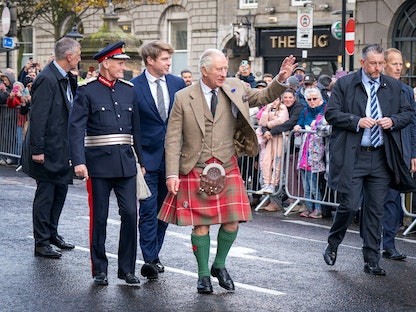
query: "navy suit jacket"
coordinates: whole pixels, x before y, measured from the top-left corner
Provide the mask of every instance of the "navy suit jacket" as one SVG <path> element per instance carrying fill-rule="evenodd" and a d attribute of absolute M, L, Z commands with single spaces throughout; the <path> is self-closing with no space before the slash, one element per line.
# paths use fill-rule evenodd
<path fill-rule="evenodd" d="M 157 109 L 157 106 L 152 96 L 150 88 L 144 70 L 141 74 L 131 80 L 134 85 L 134 89 L 139 103 L 139 110 L 141 129 L 142 157 L 143 156 L 141 165 L 145 167 L 147 171 L 154 171 L 158 169 L 162 161 L 164 162 L 164 152 L 167 123 L 162 120 Z M 165 76 L 169 94 L 170 101 L 168 115 L 169 115 L 173 105 L 175 92 L 186 87 L 186 85 L 182 78 L 169 74 Z"/>

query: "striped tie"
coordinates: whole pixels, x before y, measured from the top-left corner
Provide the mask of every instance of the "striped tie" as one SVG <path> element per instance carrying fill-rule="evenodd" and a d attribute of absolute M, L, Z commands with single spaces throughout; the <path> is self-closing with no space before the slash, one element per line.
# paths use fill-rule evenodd
<path fill-rule="evenodd" d="M 371 86 L 370 89 L 370 100 L 371 118 L 375 120 L 379 120 L 379 114 L 377 104 L 377 98 L 376 93 L 375 82 L 371 80 L 370 81 Z M 381 143 L 381 130 L 380 126 L 376 125 L 374 125 L 370 130 L 371 137 L 370 138 L 371 144 L 375 147 L 379 146 Z"/>

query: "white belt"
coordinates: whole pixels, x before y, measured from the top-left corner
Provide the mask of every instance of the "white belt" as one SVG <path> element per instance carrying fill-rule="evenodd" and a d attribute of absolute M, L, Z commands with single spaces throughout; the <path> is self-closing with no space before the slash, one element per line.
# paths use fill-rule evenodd
<path fill-rule="evenodd" d="M 84 146 L 87 147 L 103 146 L 110 145 L 122 145 L 124 144 L 133 145 L 133 136 L 129 134 L 111 134 L 107 135 L 87 136 L 86 136 L 84 140 Z"/>

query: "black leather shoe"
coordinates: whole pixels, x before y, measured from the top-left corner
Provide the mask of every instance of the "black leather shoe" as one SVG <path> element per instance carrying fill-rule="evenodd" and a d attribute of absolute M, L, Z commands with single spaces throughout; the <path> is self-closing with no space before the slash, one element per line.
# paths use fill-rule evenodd
<path fill-rule="evenodd" d="M 165 269 L 163 265 L 160 261 L 159 259 L 155 260 L 152 262 L 156 265 L 158 272 L 159 273 L 163 273 Z"/>
<path fill-rule="evenodd" d="M 385 249 L 382 254 L 383 257 L 388 259 L 395 260 L 402 260 L 406 259 L 407 256 L 406 255 L 401 253 L 395 249 L 394 248 L 392 249 Z"/>
<path fill-rule="evenodd" d="M 233 281 L 227 271 L 226 268 L 216 268 L 212 267 L 211 270 L 211 274 L 212 276 L 217 278 L 220 286 L 228 290 L 234 291 L 235 288 L 234 285 Z"/>
<path fill-rule="evenodd" d="M 198 293 L 205 294 L 210 294 L 214 291 L 213 290 L 210 278 L 209 276 L 199 277 L 198 280 L 197 289 Z"/>
<path fill-rule="evenodd" d="M 368 262 L 370 263 L 365 263 L 364 268 L 364 272 L 367 273 L 374 275 L 386 276 L 386 271 L 380 267 L 378 263 L 376 262 Z"/>
<path fill-rule="evenodd" d="M 158 277 L 158 269 L 155 263 L 151 262 L 148 262 L 144 263 L 141 269 L 141 274 L 143 277 L 147 277 L 149 279 L 157 279 Z"/>
<path fill-rule="evenodd" d="M 62 255 L 61 253 L 55 250 L 49 245 L 45 246 L 36 246 L 35 249 L 35 253 L 34 251 L 35 256 L 43 257 L 47 258 L 56 259 L 60 258 Z"/>
<path fill-rule="evenodd" d="M 132 273 L 130 272 L 122 274 L 121 272 L 118 272 L 118 278 L 126 281 L 126 283 L 131 284 L 136 284 L 140 283 L 139 279 Z"/>
<path fill-rule="evenodd" d="M 62 236 L 58 235 L 55 236 L 50 238 L 50 243 L 61 249 L 67 250 L 74 249 L 75 247 L 75 245 L 65 242 Z"/>
<path fill-rule="evenodd" d="M 108 280 L 107 275 L 103 272 L 100 273 L 94 276 L 94 283 L 98 285 L 104 285 L 104 286 L 108 285 Z"/>
<path fill-rule="evenodd" d="M 332 247 L 329 245 L 328 244 L 323 253 L 324 262 L 325 261 L 327 265 L 333 266 L 335 264 L 337 256 L 337 249 Z"/>

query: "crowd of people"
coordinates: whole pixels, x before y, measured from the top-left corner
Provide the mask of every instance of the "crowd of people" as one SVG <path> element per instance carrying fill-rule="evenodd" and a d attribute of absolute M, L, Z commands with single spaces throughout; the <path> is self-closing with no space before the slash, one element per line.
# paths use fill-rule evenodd
<path fill-rule="evenodd" d="M 78 65 L 81 59 L 81 48 L 78 42 L 68 37 L 56 42 L 54 54 L 44 69 L 30 58 L 17 77 L 12 70 L 6 69 L 0 75 L 0 103 L 18 111 L 16 138 L 22 170 L 36 180 L 37 186 L 33 202 L 34 256 L 56 259 L 62 257 L 61 249 L 74 249 L 74 244 L 65 241 L 58 231 L 59 220 L 68 189 L 75 176 L 86 180 L 90 218 L 91 272 L 95 285 L 108 285 L 108 262 L 105 247 L 110 191 L 116 194 L 121 223 L 118 257 L 118 277 L 133 285 L 140 282 L 135 272 L 137 244 L 145 261 L 140 271 L 143 277 L 154 281 L 164 270 L 160 255 L 168 223 L 193 227 L 191 242 L 198 269 L 197 292 L 203 294 L 213 293 L 210 276 L 217 278 L 221 287 L 234 292 L 234 282 L 226 268 L 227 255 L 237 236 L 241 222 L 252 221 L 251 209 L 265 194 L 271 198 L 264 208 L 268 212 L 283 209 L 287 199 L 275 192 L 282 183 L 282 156 L 286 151 L 295 170 L 288 181 L 302 180 L 298 192 L 305 200 L 298 210 L 300 216 L 316 219 L 325 217 L 321 189 L 324 176 L 332 189 L 339 192 L 339 202 L 323 256 L 328 265 L 335 265 L 339 246 L 350 223 L 358 214 L 363 242 L 364 272 L 375 275 L 387 274 L 379 265 L 380 256 L 397 261 L 407 257 L 396 249 L 394 241 L 402 221 L 400 193 L 416 191 L 410 172 L 416 171 L 416 138 L 415 95 L 410 87 L 399 81 L 403 63 L 400 51 L 393 49 L 383 50 L 378 44 L 363 48 L 360 71 L 338 78 L 323 74 L 317 77 L 298 64 L 292 55 L 284 59 L 276 76 L 266 73 L 257 81 L 247 60 L 243 60 L 236 75 L 230 77 L 227 56 L 220 50 L 208 49 L 202 53 L 198 64 L 200 79 L 194 82 L 191 70 L 183 69 L 180 78 L 169 73 L 174 49 L 169 43 L 157 40 L 144 44 L 140 52 L 146 69 L 130 81 L 124 80 L 125 62 L 130 58 L 123 50 L 124 42 L 117 42 L 102 49 L 94 57 L 98 70 L 93 66 L 79 78 Z M 250 198 L 241 175 L 248 168 L 240 163 L 245 154 L 252 160 L 249 165 L 258 172 Z M 152 194 L 147 198 L 137 200 L 137 169 L 141 172 Z M 216 256 L 210 268 L 209 255 L 211 246 L 210 227 L 218 223 Z M 299 141 L 293 151 L 284 150 L 291 130 Z M 10 164 L 17 160 L 3 158 L 0 164 Z M 319 131 L 320 127 L 331 128 L 330 134 Z M 383 236 L 383 252 L 379 253 Z"/>

